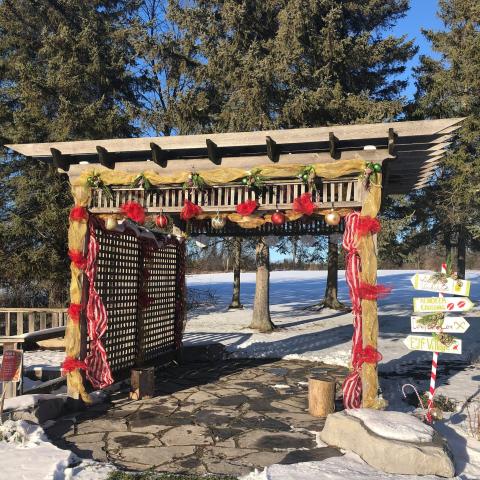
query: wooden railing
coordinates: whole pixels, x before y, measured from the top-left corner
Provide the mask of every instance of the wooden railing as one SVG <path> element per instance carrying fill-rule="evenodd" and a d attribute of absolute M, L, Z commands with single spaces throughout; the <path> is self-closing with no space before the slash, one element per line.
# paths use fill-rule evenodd
<path fill-rule="evenodd" d="M 63 308 L 0 308 L 0 336 L 12 336 L 33 333 L 52 328 L 65 327 L 67 319 L 67 309 Z"/>
<path fill-rule="evenodd" d="M 140 203 L 147 211 L 153 213 L 163 211 L 167 213 L 177 213 L 182 210 L 185 198 L 201 206 L 204 211 L 220 211 L 224 212 L 235 211 L 235 207 L 246 200 L 255 198 L 255 193 L 240 183 L 208 187 L 203 191 L 190 189 L 184 190 L 179 186 L 156 187 L 147 191 L 139 188 L 117 187 L 112 188 L 113 198 L 109 198 L 101 189 L 94 190 L 90 205 L 90 210 L 95 213 L 114 213 L 125 202 L 134 200 Z M 328 208 L 334 203 L 336 207 L 356 207 L 361 206 L 361 196 L 363 191 L 357 178 L 342 178 L 335 180 L 322 181 L 312 192 L 312 200 L 321 208 Z M 280 180 L 275 182 L 266 182 L 262 189 L 259 210 L 286 209 L 292 209 L 294 199 L 309 190 L 307 186 L 300 181 L 290 180 Z"/>

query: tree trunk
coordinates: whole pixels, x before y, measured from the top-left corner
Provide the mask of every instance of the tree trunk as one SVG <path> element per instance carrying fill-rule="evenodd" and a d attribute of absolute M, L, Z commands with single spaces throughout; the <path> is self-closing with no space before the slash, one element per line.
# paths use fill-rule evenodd
<path fill-rule="evenodd" d="M 444 242 L 446 255 L 446 259 L 450 258 L 451 260 L 452 256 L 452 245 L 451 236 L 450 232 L 445 232 L 444 235 Z"/>
<path fill-rule="evenodd" d="M 298 239 L 296 238 L 292 238 L 292 269 L 295 270 L 297 262 L 297 255 Z"/>
<path fill-rule="evenodd" d="M 229 309 L 242 309 L 243 307 L 240 301 L 240 287 L 241 261 L 242 239 L 239 237 L 235 237 L 233 243 L 233 250 L 232 255 L 234 280 L 233 283 L 233 289 L 232 300 Z"/>
<path fill-rule="evenodd" d="M 459 278 L 465 279 L 466 261 L 466 233 L 464 228 L 460 227 L 458 234 L 457 251 L 457 273 Z"/>
<path fill-rule="evenodd" d="M 338 300 L 338 246 L 336 242 L 331 242 L 329 236 L 328 247 L 327 283 L 326 281 L 325 297 L 323 301 L 311 307 L 307 307 L 310 309 L 319 310 L 323 308 L 328 308 L 341 311 L 350 311 L 350 308 Z"/>
<path fill-rule="evenodd" d="M 269 305 L 269 271 L 270 267 L 269 262 L 269 247 L 266 245 L 264 237 L 260 237 L 256 247 L 256 264 L 257 268 L 256 275 L 256 286 L 253 311 L 252 322 L 248 328 L 257 329 L 261 332 L 271 332 L 275 327 L 271 320 Z"/>

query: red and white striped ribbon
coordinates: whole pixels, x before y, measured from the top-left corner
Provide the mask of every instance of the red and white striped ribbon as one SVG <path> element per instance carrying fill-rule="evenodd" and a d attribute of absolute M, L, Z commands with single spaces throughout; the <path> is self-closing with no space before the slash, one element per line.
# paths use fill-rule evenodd
<path fill-rule="evenodd" d="M 343 401 L 345 408 L 359 408 L 361 404 L 362 387 L 359 367 L 356 361 L 355 352 L 362 348 L 362 319 L 361 300 L 358 293 L 360 282 L 360 268 L 361 264 L 359 255 L 356 246 L 356 234 L 358 226 L 360 214 L 359 212 L 352 212 L 345 217 L 345 231 L 343 237 L 343 247 L 347 253 L 346 262 L 346 280 L 349 290 L 352 306 L 354 332 L 352 339 L 352 364 L 353 370 L 346 378 L 342 386 L 343 394 Z"/>
<path fill-rule="evenodd" d="M 107 313 L 101 297 L 97 292 L 95 288 L 95 281 L 97 266 L 97 257 L 99 250 L 99 245 L 95 235 L 95 228 L 90 224 L 90 234 L 86 268 L 85 273 L 89 281 L 89 296 L 87 306 L 87 331 L 90 338 L 90 350 L 85 360 L 87 367 L 86 372 L 86 376 L 94 388 L 103 388 L 113 383 L 113 379 L 107 357 L 106 351 L 100 338 L 107 332 Z"/>
<path fill-rule="evenodd" d="M 430 381 L 429 392 L 429 398 L 427 406 L 427 421 L 431 423 L 432 419 L 431 411 L 433 407 L 433 401 L 435 393 L 437 372 L 438 358 L 439 355 L 438 352 L 434 352 L 432 358 L 432 365 Z M 442 273 L 446 273 L 446 264 L 442 262 L 441 271 Z M 443 297 L 443 293 L 439 293 L 439 297 Z"/>

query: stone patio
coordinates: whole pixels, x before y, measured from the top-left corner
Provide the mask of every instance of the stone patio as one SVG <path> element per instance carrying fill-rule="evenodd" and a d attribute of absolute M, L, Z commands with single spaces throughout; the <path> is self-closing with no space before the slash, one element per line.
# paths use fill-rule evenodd
<path fill-rule="evenodd" d="M 46 431 L 52 441 L 60 447 L 70 449 L 81 457 L 112 462 L 120 468 L 130 470 L 145 470 L 153 467 L 156 471 L 182 473 L 244 475 L 255 469 L 276 463 L 284 464 L 323 459 L 342 454 L 334 448 L 317 446 L 317 432 L 322 430 L 325 420 L 309 416 L 307 409 L 307 383 L 310 376 L 331 376 L 341 382 L 346 374 L 346 369 L 317 363 L 299 361 L 242 359 L 238 360 L 220 360 L 214 363 L 193 363 L 171 367 L 158 373 L 155 398 L 130 402 L 126 391 L 114 393 L 108 404 L 100 404 L 74 416 L 64 417 Z"/>

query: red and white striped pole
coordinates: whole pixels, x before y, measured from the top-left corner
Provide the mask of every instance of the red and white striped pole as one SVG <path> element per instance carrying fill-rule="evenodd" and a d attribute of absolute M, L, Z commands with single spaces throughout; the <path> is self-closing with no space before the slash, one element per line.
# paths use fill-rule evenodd
<path fill-rule="evenodd" d="M 432 358 L 432 365 L 430 382 L 429 393 L 429 398 L 427 408 L 427 421 L 432 424 L 432 418 L 431 411 L 433 407 L 433 402 L 436 386 L 437 367 L 438 361 L 438 356 L 439 356 L 438 352 L 434 352 Z M 441 271 L 442 273 L 446 273 L 446 264 L 442 262 Z M 439 297 L 443 297 L 443 293 L 439 293 Z"/>

